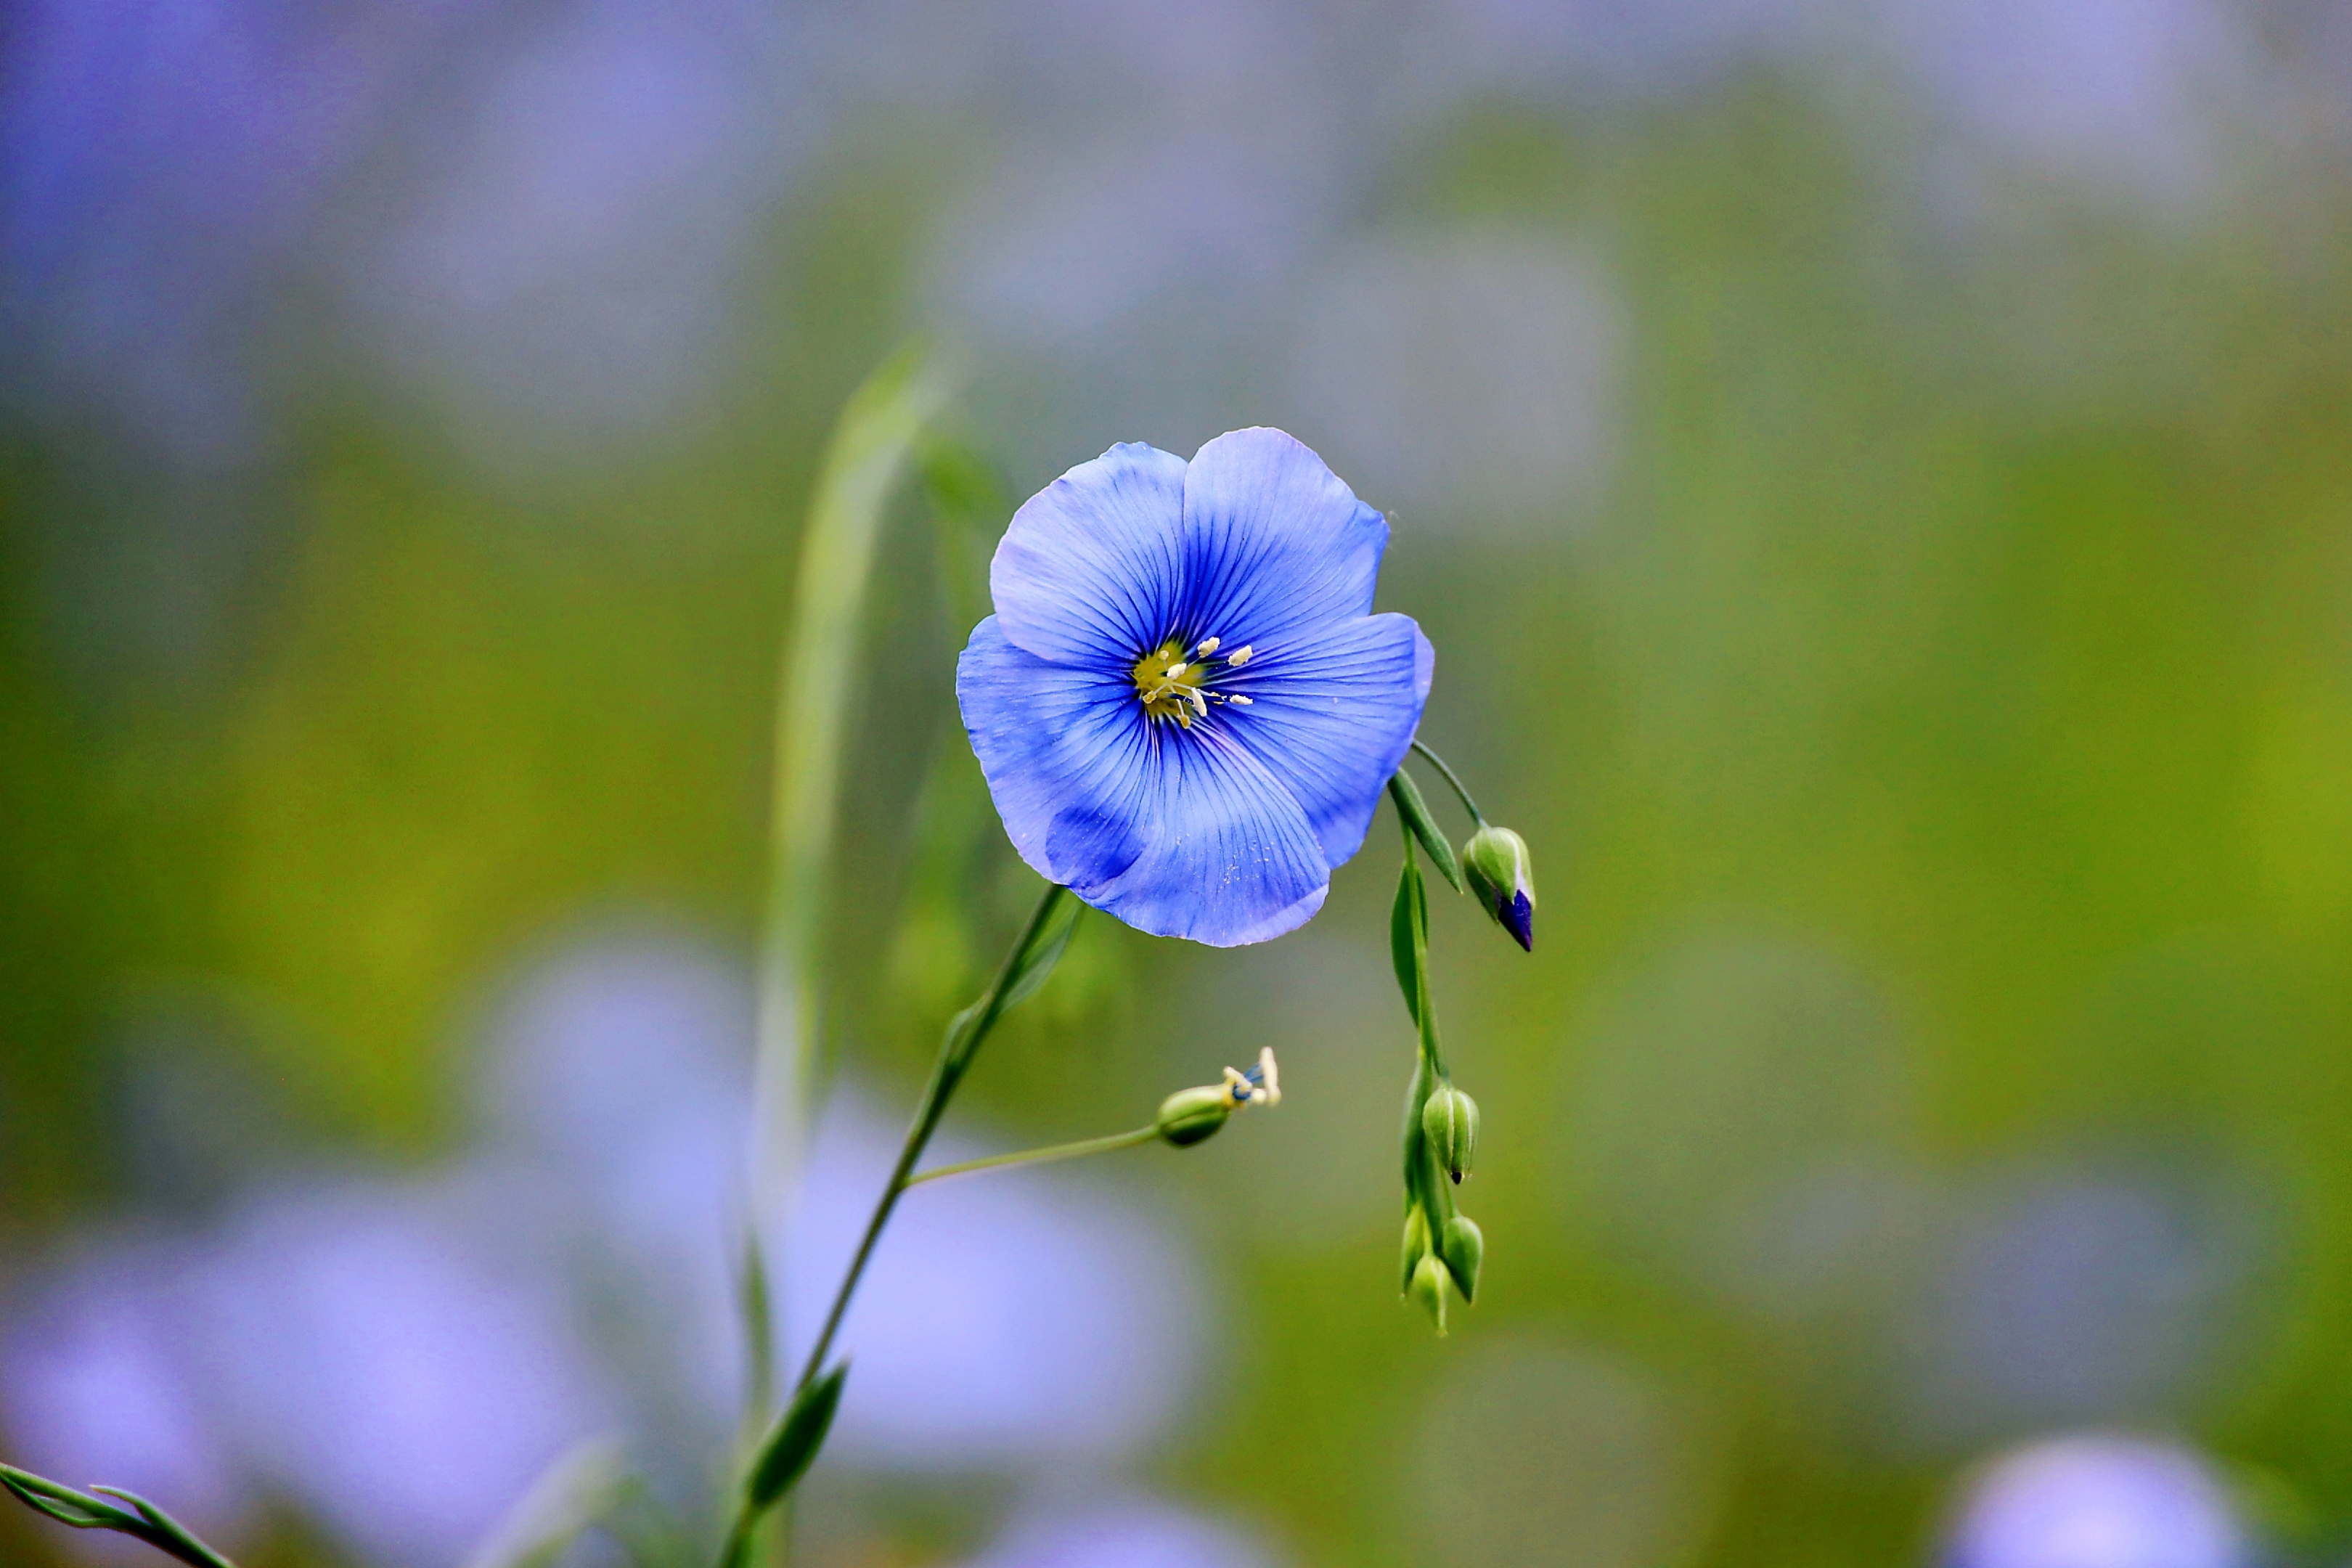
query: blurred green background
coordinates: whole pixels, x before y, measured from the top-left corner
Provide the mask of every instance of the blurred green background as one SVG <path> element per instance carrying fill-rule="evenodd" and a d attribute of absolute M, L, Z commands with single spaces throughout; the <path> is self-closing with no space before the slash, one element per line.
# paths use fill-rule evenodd
<path fill-rule="evenodd" d="M 104 1464 L 141 1406 L 54 1394 L 104 1310 L 53 1290 L 97 1247 L 205 1247 L 252 1193 L 446 1171 L 478 1142 L 484 1020 L 543 955 L 607 931 L 653 932 L 743 984 L 760 937 L 776 667 L 814 467 L 844 397 L 912 333 L 961 344 L 971 369 L 947 420 L 1011 502 L 1121 439 L 1178 450 L 1255 422 L 1295 432 L 1393 521 L 1380 604 L 1417 616 L 1440 652 L 1424 735 L 1534 847 L 1542 901 L 1531 959 L 1450 895 L 1433 911 L 1439 1010 L 1486 1125 L 1468 1201 L 1489 1237 L 1484 1296 L 1441 1343 L 1394 1295 L 1394 1115 L 1412 1059 L 1382 949 L 1396 842 L 1386 814 L 1306 931 L 1232 953 L 1147 940 L 1091 916 L 1064 972 L 982 1059 L 956 1121 L 993 1147 L 1104 1132 L 1272 1044 L 1287 1098 L 1195 1152 L 1089 1163 L 1066 1181 L 1151 1215 L 1162 1262 L 1197 1290 L 1168 1415 L 1082 1497 L 1142 1495 L 1213 1521 L 1234 1563 L 1684 1568 L 1933 1561 L 1977 1464 L 2053 1434 L 2130 1432 L 2203 1455 L 2251 1552 L 2317 1563 L 2352 1547 L 2352 194 L 2344 165 L 2352 39 L 2332 8 L 2113 0 L 1859 10 L 1773 0 L 1655 7 L 856 9 L 615 5 L 525 8 L 30 6 L 12 28 L 0 647 L 0 1427 L 16 1454 Z M 912 481 L 892 501 L 862 661 L 827 940 L 833 1059 L 892 1119 L 1032 894 L 979 789 L 952 709 L 956 597 L 940 528 L 983 553 L 1005 518 L 947 510 Z M 1022 1554 L 999 1533 L 1058 1495 L 1026 1462 L 883 1456 L 822 1471 L 804 1529 L 816 1563 L 1162 1562 Z M 437 1561 L 369 1542 L 258 1461 L 221 1484 L 223 1529 L 258 1564 Z M 42 1563 L 89 1544 L 11 1517 L 0 1552 Z M 138 1355 L 170 1363 L 202 1317 L 163 1307 Z"/>

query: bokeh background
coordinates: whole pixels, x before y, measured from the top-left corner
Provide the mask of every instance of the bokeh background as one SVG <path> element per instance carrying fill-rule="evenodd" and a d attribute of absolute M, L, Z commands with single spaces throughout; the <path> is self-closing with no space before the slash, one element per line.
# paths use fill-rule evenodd
<path fill-rule="evenodd" d="M 960 509 L 910 481 L 893 502 L 862 662 L 824 971 L 833 1085 L 801 1214 L 776 1247 L 784 1316 L 804 1331 L 936 1040 L 1034 893 L 980 795 L 951 709 L 959 550 L 984 555 L 1010 502 L 1118 439 L 1183 451 L 1230 426 L 1287 427 L 1394 521 L 1381 603 L 1418 616 L 1441 652 L 1425 734 L 1536 847 L 1542 910 L 1532 959 L 1454 898 L 1434 910 L 1438 996 L 1458 1075 L 1484 1106 L 1485 1293 L 1443 1343 L 1395 1296 L 1394 1120 L 1412 1044 L 1385 974 L 1386 826 L 1302 933 L 1239 952 L 1151 942 L 1093 917 L 1053 984 L 989 1047 L 947 1140 L 967 1153 L 1132 1126 L 1164 1093 L 1276 1047 L 1287 1098 L 1211 1142 L 917 1193 L 847 1338 L 858 1371 L 799 1521 L 805 1563 L 993 1568 L 1705 1567 L 2231 1568 L 2352 1559 L 2352 13 L 2321 0 L 1442 0 L 1433 3 L 833 0 L 22 0 L 0 78 L 0 1444 L 33 1468 L 145 1489 L 259 1568 L 458 1568 L 550 1464 L 626 1453 L 656 1511 L 706 1529 L 741 1401 L 735 1289 L 778 653 L 815 461 L 845 396 L 910 335 L 960 344 L 969 374 L 942 427 L 986 460 Z M 135 1558 L 11 1511 L 7 1562 Z"/>

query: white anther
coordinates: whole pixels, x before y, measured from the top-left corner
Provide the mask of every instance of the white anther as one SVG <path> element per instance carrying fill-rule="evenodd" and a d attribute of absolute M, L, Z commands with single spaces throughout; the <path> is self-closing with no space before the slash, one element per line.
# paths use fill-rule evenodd
<path fill-rule="evenodd" d="M 1226 697 L 1225 700 L 1236 705 L 1246 706 L 1252 705 L 1252 699 L 1244 695 L 1233 694 Z"/>
<path fill-rule="evenodd" d="M 1214 654 L 1220 646 L 1220 638 L 1212 637 L 1200 641 L 1196 649 L 1198 655 L 1204 657 Z"/>
<path fill-rule="evenodd" d="M 1229 657 L 1228 663 L 1235 668 L 1246 665 L 1253 656 L 1254 648 L 1250 646 L 1244 646 Z"/>
<path fill-rule="evenodd" d="M 1280 1097 L 1277 1071 L 1273 1050 L 1268 1047 L 1262 1047 L 1258 1064 L 1262 1079 L 1262 1103 L 1272 1105 L 1279 1102 Z"/>
<path fill-rule="evenodd" d="M 1169 667 L 1163 679 L 1168 681 L 1177 680 L 1183 675 L 1189 667 L 1187 663 L 1178 662 Z"/>
<path fill-rule="evenodd" d="M 1201 717 L 1206 718 L 1208 711 L 1207 702 L 1199 688 L 1182 688 L 1181 693 L 1190 699 Z"/>

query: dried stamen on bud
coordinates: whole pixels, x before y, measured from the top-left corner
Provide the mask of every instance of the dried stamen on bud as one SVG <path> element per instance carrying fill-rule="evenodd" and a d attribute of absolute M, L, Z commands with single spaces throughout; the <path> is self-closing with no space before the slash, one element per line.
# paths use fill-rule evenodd
<path fill-rule="evenodd" d="M 1224 1071 L 1227 1090 L 1235 1104 L 1271 1106 L 1278 1104 L 1281 1097 L 1275 1058 L 1270 1047 L 1261 1050 L 1258 1063 L 1245 1072 L 1227 1067 Z"/>
<path fill-rule="evenodd" d="M 1229 1067 L 1223 1069 L 1224 1082 L 1179 1091 L 1164 1100 L 1155 1120 L 1155 1130 L 1163 1142 L 1184 1148 L 1215 1134 L 1234 1110 L 1251 1105 L 1271 1107 L 1280 1102 L 1280 1091 L 1274 1057 L 1270 1047 L 1262 1049 L 1257 1065 L 1244 1072 Z"/>

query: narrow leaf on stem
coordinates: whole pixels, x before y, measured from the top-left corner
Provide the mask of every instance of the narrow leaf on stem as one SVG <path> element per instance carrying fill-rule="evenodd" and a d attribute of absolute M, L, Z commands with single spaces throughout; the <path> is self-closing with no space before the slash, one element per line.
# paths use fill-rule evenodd
<path fill-rule="evenodd" d="M 752 1509 L 764 1511 L 782 1498 L 807 1470 L 823 1445 L 836 1411 L 848 1367 L 844 1362 L 800 1391 L 753 1464 L 746 1479 L 746 1492 Z"/>
<path fill-rule="evenodd" d="M 1086 906 L 1074 899 L 1065 900 L 1048 922 L 1018 957 L 999 1010 L 1008 1010 L 1034 994 L 1045 982 L 1069 945 Z"/>
<path fill-rule="evenodd" d="M 1422 964 L 1416 950 L 1425 939 L 1420 934 L 1423 928 L 1419 908 L 1423 896 L 1419 870 L 1408 851 L 1391 909 L 1391 935 L 1392 967 L 1408 1013 L 1418 1027 L 1421 1015 L 1420 974 Z"/>
<path fill-rule="evenodd" d="M 1422 795 L 1411 775 L 1400 767 L 1390 778 L 1389 790 L 1401 819 L 1441 875 L 1457 894 L 1465 889 L 1462 868 L 1448 837 L 1437 827 Z"/>
<path fill-rule="evenodd" d="M 197 1568 L 234 1568 L 228 1561 L 194 1536 L 169 1514 L 137 1494 L 104 1486 L 92 1487 L 92 1491 L 130 1503 L 137 1512 L 127 1511 L 91 1495 L 14 1467 L 0 1465 L 0 1485 L 23 1503 L 51 1519 L 76 1529 L 103 1529 L 129 1535 L 164 1553 Z"/>

